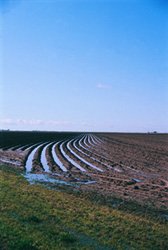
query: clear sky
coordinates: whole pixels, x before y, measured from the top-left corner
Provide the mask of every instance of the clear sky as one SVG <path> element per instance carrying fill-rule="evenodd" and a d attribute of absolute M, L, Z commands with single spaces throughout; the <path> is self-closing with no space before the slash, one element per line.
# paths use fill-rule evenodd
<path fill-rule="evenodd" d="M 77 0 L 0 0 L 0 6 L 1 12 L 0 47 L 0 129 L 22 130 L 95 131 L 110 131 L 146 132 L 150 131 L 168 132 L 168 15 L 168 3 L 164 0 Z"/>

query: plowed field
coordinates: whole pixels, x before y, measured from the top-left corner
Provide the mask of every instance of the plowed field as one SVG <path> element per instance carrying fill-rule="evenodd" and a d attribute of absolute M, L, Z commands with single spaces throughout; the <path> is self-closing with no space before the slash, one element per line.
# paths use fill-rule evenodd
<path fill-rule="evenodd" d="M 51 178 L 57 181 L 62 181 L 68 185 L 75 184 L 82 190 L 91 190 L 104 195 L 114 195 L 121 198 L 152 205 L 158 208 L 168 208 L 168 134 L 130 134 L 108 133 L 52 133 L 46 132 L 42 133 L 32 132 L 4 132 L 2 131 L 0 135 L 0 162 L 23 170 L 30 181 L 36 176 L 41 177 Z"/>

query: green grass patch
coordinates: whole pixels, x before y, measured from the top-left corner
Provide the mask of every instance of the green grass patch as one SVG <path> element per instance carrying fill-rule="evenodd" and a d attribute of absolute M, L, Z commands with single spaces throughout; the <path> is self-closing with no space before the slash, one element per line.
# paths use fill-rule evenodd
<path fill-rule="evenodd" d="M 50 190 L 41 185 L 30 185 L 24 178 L 14 171 L 6 167 L 0 167 L 0 249 L 4 250 L 23 249 L 54 249 L 105 249 L 130 249 L 128 250 L 139 249 L 166 250 L 168 245 L 168 228 L 167 224 L 144 215 L 132 213 L 128 210 L 124 211 L 114 208 L 100 202 L 93 202 L 86 196 L 70 192 Z"/>

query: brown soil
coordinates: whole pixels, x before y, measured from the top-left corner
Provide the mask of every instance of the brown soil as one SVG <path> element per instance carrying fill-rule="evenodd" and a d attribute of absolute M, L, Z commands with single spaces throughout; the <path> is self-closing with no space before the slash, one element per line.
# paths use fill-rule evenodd
<path fill-rule="evenodd" d="M 135 200 L 139 202 L 143 202 L 152 204 L 157 207 L 164 208 L 168 207 L 168 135 L 154 134 L 99 134 L 99 137 L 105 142 L 99 146 L 101 147 L 94 147 L 94 151 L 101 155 L 102 157 L 106 157 L 113 162 L 114 162 L 112 171 L 105 172 L 98 174 L 91 173 L 93 178 L 97 181 L 97 184 L 90 186 L 83 186 L 82 189 L 92 189 L 103 194 L 114 194 L 123 198 Z"/>
<path fill-rule="evenodd" d="M 118 197 L 135 201 L 142 203 L 153 205 L 158 208 L 168 208 L 168 134 L 131 134 L 109 133 L 104 133 L 100 134 L 92 135 L 100 138 L 103 142 L 96 145 L 90 144 L 90 147 L 87 147 L 82 140 L 80 144 L 86 147 L 84 150 L 77 142 L 77 147 L 85 153 L 84 155 L 76 149 L 75 149 L 71 143 L 70 147 L 73 151 L 90 163 L 103 170 L 103 173 L 93 169 L 85 163 L 78 159 L 66 148 L 66 143 L 63 147 L 66 154 L 88 171 L 86 172 L 82 172 L 76 168 L 62 156 L 58 147 L 55 148 L 57 154 L 60 159 L 68 170 L 68 172 L 62 172 L 54 162 L 49 147 L 46 153 L 47 159 L 51 166 L 50 170 L 54 173 L 62 174 L 60 177 L 56 176 L 55 178 L 65 179 L 68 181 L 74 181 L 78 178 L 82 180 L 92 180 L 97 181 L 93 184 L 79 186 L 83 190 L 91 190 L 106 195 L 114 195 Z M 5 162 L 5 160 L 9 160 L 14 163 L 6 163 L 15 166 L 19 168 L 23 168 L 24 160 L 28 152 L 24 151 L 0 150 L 0 162 Z M 33 168 L 39 170 L 34 161 Z M 39 159 L 38 152 L 35 159 Z M 89 145 L 89 140 L 87 140 L 87 144 Z"/>

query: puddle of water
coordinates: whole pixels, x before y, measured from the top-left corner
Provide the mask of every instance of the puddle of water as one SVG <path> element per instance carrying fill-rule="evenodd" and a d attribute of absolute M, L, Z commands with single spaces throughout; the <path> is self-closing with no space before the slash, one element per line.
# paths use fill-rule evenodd
<path fill-rule="evenodd" d="M 30 184 L 34 184 L 38 182 L 43 182 L 57 184 L 68 185 L 70 185 L 68 186 L 73 185 L 68 182 L 60 180 L 58 180 L 54 178 L 47 176 L 49 175 L 43 174 L 37 174 L 27 173 L 23 175 L 29 182 Z"/>
<path fill-rule="evenodd" d="M 97 182 L 95 181 L 81 181 L 79 178 L 78 180 L 73 182 L 69 182 L 61 180 L 60 180 L 50 177 L 46 174 L 39 174 L 25 173 L 27 174 L 23 174 L 23 175 L 27 180 L 30 184 L 36 184 L 37 182 L 42 183 L 47 183 L 58 184 L 70 186 L 77 186 L 81 184 L 87 185 L 88 184 L 93 184 Z"/>

